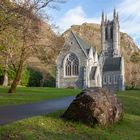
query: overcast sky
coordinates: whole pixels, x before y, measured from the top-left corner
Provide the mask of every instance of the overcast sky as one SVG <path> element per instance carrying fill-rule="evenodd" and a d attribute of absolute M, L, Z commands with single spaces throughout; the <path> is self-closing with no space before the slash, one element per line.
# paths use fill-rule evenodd
<path fill-rule="evenodd" d="M 107 13 L 109 19 L 112 19 L 112 14 L 114 7 L 118 11 L 120 20 L 120 31 L 125 32 L 132 36 L 135 42 L 139 47 L 140 49 L 140 0 L 66 0 L 68 1 L 64 4 L 59 6 L 60 8 L 61 9 L 57 11 L 51 10 L 50 15 L 52 18 L 53 16 L 52 22 L 59 26 L 59 30 L 61 33 L 67 29 L 72 25 L 79 25 L 85 22 L 92 23 L 100 23 L 102 10 Z"/>

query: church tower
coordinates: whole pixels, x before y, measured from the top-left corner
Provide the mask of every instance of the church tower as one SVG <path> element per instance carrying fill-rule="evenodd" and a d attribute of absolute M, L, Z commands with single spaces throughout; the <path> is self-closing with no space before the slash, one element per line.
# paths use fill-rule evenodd
<path fill-rule="evenodd" d="M 104 12 L 102 12 L 101 30 L 101 39 L 102 53 L 105 58 L 110 57 L 119 57 L 120 55 L 120 35 L 119 28 L 120 28 L 119 24 L 119 20 L 118 13 L 117 14 L 115 9 L 114 8 L 113 19 L 112 21 L 111 21 L 106 18 L 108 17 L 104 15 Z"/>

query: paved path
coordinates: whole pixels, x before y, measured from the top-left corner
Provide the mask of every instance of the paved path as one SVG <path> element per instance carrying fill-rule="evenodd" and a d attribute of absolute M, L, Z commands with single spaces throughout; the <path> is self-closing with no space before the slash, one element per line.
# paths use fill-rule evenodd
<path fill-rule="evenodd" d="M 74 98 L 73 96 L 68 96 L 70 97 L 66 97 L 55 99 L 53 99 L 37 103 L 33 103 L 20 105 L 14 105 L 10 106 L 0 107 L 0 125 L 2 125 L 15 121 L 19 120 L 33 116 L 40 115 L 52 112 L 58 110 L 67 108 L 70 103 L 71 103 Z"/>

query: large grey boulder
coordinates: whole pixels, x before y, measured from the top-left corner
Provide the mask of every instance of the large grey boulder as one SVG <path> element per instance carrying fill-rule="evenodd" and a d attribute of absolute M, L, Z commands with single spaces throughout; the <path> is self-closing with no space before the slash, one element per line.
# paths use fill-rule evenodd
<path fill-rule="evenodd" d="M 123 109 L 122 105 L 118 100 L 115 94 L 114 94 L 110 91 L 106 89 L 100 88 L 90 88 L 83 90 L 81 93 L 76 96 L 76 97 L 62 116 L 64 118 L 70 120 L 81 121 L 88 124 L 93 125 L 93 124 L 98 123 L 104 126 L 107 126 L 116 122 L 117 122 L 122 119 L 123 115 Z"/>

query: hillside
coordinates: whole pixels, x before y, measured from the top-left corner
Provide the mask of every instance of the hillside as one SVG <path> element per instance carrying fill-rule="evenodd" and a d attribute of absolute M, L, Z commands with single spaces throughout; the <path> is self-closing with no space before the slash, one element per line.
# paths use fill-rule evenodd
<path fill-rule="evenodd" d="M 37 45 L 35 53 L 29 58 L 27 62 L 28 66 L 42 73 L 44 75 L 42 76 L 48 75 L 48 73 L 53 76 L 55 76 L 54 67 L 56 58 L 58 54 L 61 47 L 63 46 L 64 42 L 63 38 L 61 36 L 57 36 L 53 31 L 51 26 L 48 24 L 42 21 L 39 36 L 39 40 Z M 45 78 L 44 76 L 45 80 L 47 77 Z"/>

